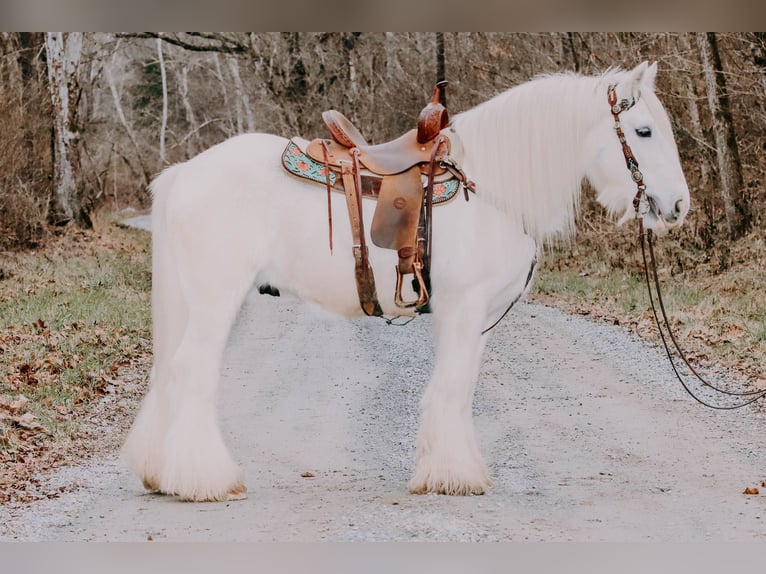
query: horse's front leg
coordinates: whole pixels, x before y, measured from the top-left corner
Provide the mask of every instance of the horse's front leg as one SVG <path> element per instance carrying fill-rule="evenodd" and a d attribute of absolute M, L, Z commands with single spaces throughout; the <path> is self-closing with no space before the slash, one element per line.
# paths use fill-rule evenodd
<path fill-rule="evenodd" d="M 417 441 L 416 470 L 409 484 L 410 492 L 418 494 L 433 493 L 456 495 L 483 494 L 492 484 L 488 469 L 478 448 L 473 425 L 472 404 L 486 337 L 481 335 L 486 315 L 485 300 L 480 297 L 463 296 L 459 302 L 451 301 L 452 305 L 445 305 L 445 301 L 435 309 L 434 322 L 436 350 L 435 369 L 421 401 L 421 418 Z"/>

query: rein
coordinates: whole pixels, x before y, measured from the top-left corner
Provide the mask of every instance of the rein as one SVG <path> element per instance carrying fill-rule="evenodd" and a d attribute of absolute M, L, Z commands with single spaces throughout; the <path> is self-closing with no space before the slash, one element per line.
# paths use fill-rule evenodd
<path fill-rule="evenodd" d="M 621 128 L 619 115 L 634 105 L 636 100 L 623 99 L 618 103 L 614 84 L 608 87 L 608 100 L 615 123 L 614 128 L 620 142 L 627 166 L 637 187 L 637 192 L 633 201 L 636 218 L 639 222 L 639 240 L 643 260 L 646 283 L 653 314 L 664 348 L 676 377 L 684 389 L 694 400 L 707 407 L 718 410 L 732 410 L 744 407 L 766 396 L 766 390 L 759 390 L 740 392 L 732 392 L 715 386 L 705 380 L 689 362 L 681 349 L 671 328 L 662 297 L 653 245 L 653 231 L 644 229 L 644 216 L 650 211 L 650 201 L 646 194 L 646 187 L 636 159 Z M 684 380 L 677 368 L 667 340 L 669 338 L 678 355 L 689 370 L 703 385 L 720 394 L 743 399 L 740 403 L 733 405 L 714 405 L 696 395 Z M 652 288 L 652 281 L 662 317 L 662 323 L 660 320 Z M 646 246 L 648 242 L 650 258 L 647 262 Z M 653 282 L 650 278 L 649 263 L 651 263 Z M 667 339 L 662 326 L 663 322 L 668 335 Z M 657 216 L 660 217 L 659 209 L 655 207 Z"/>

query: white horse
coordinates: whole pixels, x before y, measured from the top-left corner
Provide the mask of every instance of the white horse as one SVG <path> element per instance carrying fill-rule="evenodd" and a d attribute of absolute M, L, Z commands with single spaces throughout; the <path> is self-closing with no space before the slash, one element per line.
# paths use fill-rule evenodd
<path fill-rule="evenodd" d="M 529 277 L 543 245 L 555 238 L 572 234 L 584 177 L 596 188 L 598 201 L 612 214 L 633 218 L 636 187 L 626 167 L 607 99 L 608 85 L 615 85 L 618 98 L 635 99 L 635 105 L 621 115 L 622 129 L 643 170 L 650 210 L 643 215 L 645 227 L 658 231 L 682 224 L 691 202 L 668 117 L 654 92 L 656 64 L 643 63 L 630 71 L 614 69 L 596 77 L 568 74 L 544 76 L 511 89 L 456 117 L 445 131 L 452 143 L 452 154 L 478 189 L 469 202 L 458 199 L 433 211 L 432 307 L 436 349 L 434 372 L 422 398 L 415 469 L 408 487 L 412 493 L 481 494 L 493 483 L 477 444 L 472 419 L 472 402 L 487 334 L 481 333 L 529 288 Z M 326 197 L 322 187 L 297 179 L 284 171 L 279 160 L 288 140 L 269 134 L 248 134 L 235 137 L 165 171 L 153 182 L 153 293 L 154 357 L 150 388 L 122 452 L 147 489 L 194 501 L 219 501 L 245 497 L 244 477 L 223 441 L 217 420 L 216 400 L 225 342 L 242 302 L 251 287 L 267 284 L 347 317 L 361 315 L 355 284 L 350 227 L 346 217 L 334 217 L 335 250 L 331 255 L 327 239 Z M 387 315 L 403 314 L 393 301 L 397 252 L 376 248 L 368 239 L 381 307 Z M 345 214 L 345 196 L 333 193 L 334 213 Z M 371 218 L 376 204 L 363 200 L 365 219 Z"/>

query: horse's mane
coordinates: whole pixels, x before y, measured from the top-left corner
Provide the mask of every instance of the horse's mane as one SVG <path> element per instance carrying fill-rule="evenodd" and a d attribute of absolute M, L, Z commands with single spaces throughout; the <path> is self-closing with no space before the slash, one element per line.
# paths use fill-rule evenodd
<path fill-rule="evenodd" d="M 573 233 L 584 172 L 581 151 L 587 130 L 599 116 L 609 117 L 606 89 L 607 82 L 617 82 L 626 72 L 618 68 L 611 68 L 599 77 L 568 73 L 539 76 L 531 81 L 508 90 L 468 111 L 454 116 L 453 126 L 465 149 L 463 166 L 468 176 L 476 182 L 478 194 L 506 213 L 516 225 L 541 243 L 546 243 L 557 237 L 570 237 Z"/>

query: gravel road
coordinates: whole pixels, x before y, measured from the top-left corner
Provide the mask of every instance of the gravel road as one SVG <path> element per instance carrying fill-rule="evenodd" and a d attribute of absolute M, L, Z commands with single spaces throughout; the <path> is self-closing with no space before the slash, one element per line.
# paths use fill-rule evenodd
<path fill-rule="evenodd" d="M 112 454 L 88 466 L 66 469 L 51 478 L 51 486 L 78 484 L 80 488 L 54 499 L 5 512 L 6 540 L 91 541 L 412 541 L 766 541 L 766 495 L 743 495 L 743 490 L 766 481 L 766 451 L 759 445 L 766 425 L 765 414 L 749 407 L 735 412 L 714 412 L 695 404 L 678 386 L 662 353 L 614 326 L 594 323 L 540 305 L 522 304 L 491 334 L 474 405 L 478 438 L 495 480 L 495 487 L 485 496 L 460 497 L 408 495 L 406 484 L 413 467 L 418 402 L 433 364 L 429 316 L 399 328 L 374 319 L 340 320 L 288 298 L 272 298 L 252 292 L 228 341 L 222 385 L 221 412 L 225 436 L 246 473 L 250 497 L 240 502 L 192 504 L 145 492 Z"/>

